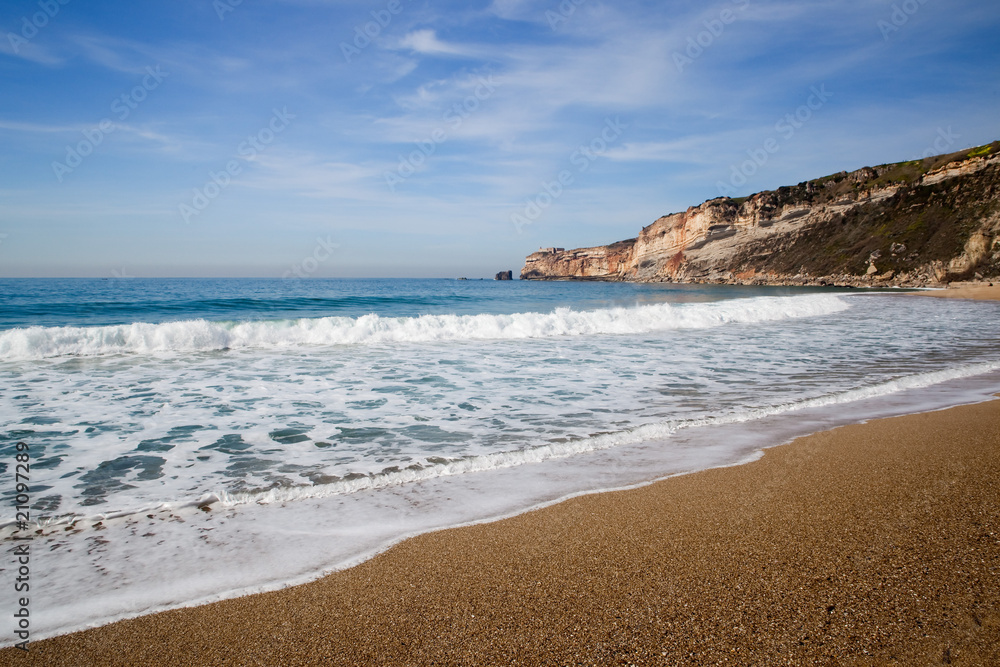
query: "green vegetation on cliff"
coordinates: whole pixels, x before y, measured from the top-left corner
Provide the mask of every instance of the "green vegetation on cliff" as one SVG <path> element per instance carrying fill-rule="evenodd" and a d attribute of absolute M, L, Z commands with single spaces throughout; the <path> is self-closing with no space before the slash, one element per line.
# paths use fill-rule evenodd
<path fill-rule="evenodd" d="M 983 222 L 1000 218 L 1000 169 L 993 167 L 961 177 L 960 187 L 951 179 L 924 186 L 916 184 L 923 175 L 974 153 L 981 157 L 995 153 L 1000 141 L 975 151 L 916 162 L 907 162 L 873 168 L 875 174 L 864 180 L 847 178 L 848 174 L 839 174 L 775 191 L 774 206 L 835 204 L 844 197 L 894 186 L 899 188 L 891 197 L 862 204 L 818 221 L 797 233 L 759 243 L 750 242 L 737 256 L 737 271 L 755 270 L 760 273 L 827 275 L 864 275 L 873 260 L 879 272 L 909 273 L 936 262 L 948 263 L 962 254 L 973 235 L 982 232 Z M 1000 275 L 1000 266 L 995 256 L 986 256 L 976 265 L 948 276 L 951 280 Z M 769 251 L 765 258 L 760 256 L 763 250 Z"/>

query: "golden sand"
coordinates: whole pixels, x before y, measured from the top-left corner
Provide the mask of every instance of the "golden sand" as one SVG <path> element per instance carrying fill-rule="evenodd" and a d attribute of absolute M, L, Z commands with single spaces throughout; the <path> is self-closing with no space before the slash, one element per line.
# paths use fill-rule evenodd
<path fill-rule="evenodd" d="M 772 449 L 757 463 L 677 477 L 639 489 L 586 496 L 496 523 L 443 531 L 414 538 L 363 564 L 304 586 L 143 617 L 31 644 L 29 656 L 10 648 L 0 652 L 0 663 L 60 665 L 428 665 L 919 664 L 1000 665 L 1000 400 L 988 403 L 840 428 Z"/>
<path fill-rule="evenodd" d="M 965 285 L 941 290 L 932 290 L 910 293 L 922 296 L 928 296 L 942 298 L 950 298 L 980 300 L 1000 300 L 1000 285 Z"/>

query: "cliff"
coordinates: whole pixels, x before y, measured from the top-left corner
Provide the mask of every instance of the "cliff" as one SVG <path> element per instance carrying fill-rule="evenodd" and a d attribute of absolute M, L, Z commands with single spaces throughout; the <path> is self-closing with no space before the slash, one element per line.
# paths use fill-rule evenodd
<path fill-rule="evenodd" d="M 1000 275 L 1000 141 L 989 145 L 948 155 L 845 172 L 740 199 L 716 198 L 684 212 L 664 216 L 640 231 L 639 237 L 603 246 L 570 250 L 547 248 L 528 256 L 520 278 L 530 280 L 584 280 L 753 284 L 885 286 L 928 286 L 956 280 L 991 279 Z"/>

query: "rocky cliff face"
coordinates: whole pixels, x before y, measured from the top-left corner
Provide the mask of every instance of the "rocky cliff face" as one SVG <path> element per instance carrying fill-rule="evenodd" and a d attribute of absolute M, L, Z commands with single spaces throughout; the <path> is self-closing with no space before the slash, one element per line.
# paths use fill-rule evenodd
<path fill-rule="evenodd" d="M 719 198 L 660 219 L 642 230 L 637 238 L 597 247 L 568 250 L 547 248 L 528 256 L 521 279 L 695 282 L 746 284 L 927 286 L 954 280 L 989 279 L 1000 276 L 1000 141 L 990 145 L 955 154 L 841 173 L 741 199 Z"/>

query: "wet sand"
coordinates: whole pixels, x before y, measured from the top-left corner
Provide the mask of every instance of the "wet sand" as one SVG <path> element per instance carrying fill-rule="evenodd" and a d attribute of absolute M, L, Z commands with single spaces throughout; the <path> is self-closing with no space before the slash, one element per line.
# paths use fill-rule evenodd
<path fill-rule="evenodd" d="M 903 664 L 1000 665 L 1000 400 L 946 411 L 878 421 L 816 434 L 770 450 L 757 463 L 677 477 L 638 489 L 586 496 L 500 522 L 439 532 L 414 538 L 361 565 L 300 587 L 148 616 L 31 644 L 28 656 L 11 648 L 0 652 L 1 664 L 90 665 L 246 665 L 251 664 L 426 665 Z"/>
<path fill-rule="evenodd" d="M 921 296 L 927 296 L 941 298 L 950 298 L 980 300 L 1000 300 L 1000 285 L 965 285 L 957 287 L 953 287 L 941 290 L 932 290 L 910 293 Z"/>

